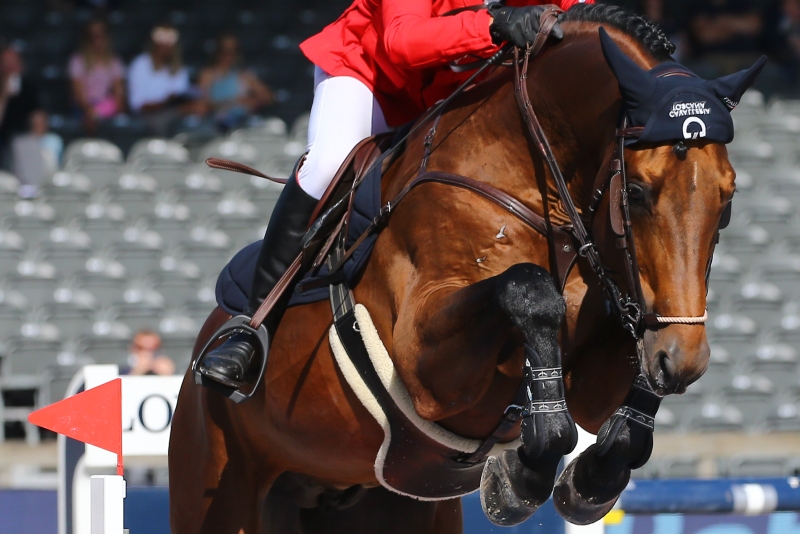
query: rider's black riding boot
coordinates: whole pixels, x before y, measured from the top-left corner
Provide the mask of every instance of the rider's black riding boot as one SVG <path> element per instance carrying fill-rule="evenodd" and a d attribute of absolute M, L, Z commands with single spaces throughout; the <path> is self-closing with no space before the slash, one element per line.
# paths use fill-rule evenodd
<path fill-rule="evenodd" d="M 278 200 L 270 219 L 258 260 L 251 289 L 248 313 L 252 316 L 290 266 L 301 250 L 301 241 L 306 232 L 310 218 L 318 201 L 303 191 L 294 175 L 287 183 Z M 232 335 L 224 344 L 208 353 L 201 363 L 199 370 L 205 376 L 227 386 L 239 388 L 248 380 L 248 370 L 255 351 L 253 346 L 254 340 L 246 333 Z M 289 300 L 288 293 L 277 303 L 264 323 L 272 336 Z"/>

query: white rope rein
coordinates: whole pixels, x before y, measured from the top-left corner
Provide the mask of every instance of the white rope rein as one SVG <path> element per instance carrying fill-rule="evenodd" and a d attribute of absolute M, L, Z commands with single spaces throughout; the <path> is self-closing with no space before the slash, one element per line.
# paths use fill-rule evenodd
<path fill-rule="evenodd" d="M 684 324 L 688 325 L 701 324 L 705 324 L 709 317 L 708 310 L 706 309 L 703 316 L 698 317 L 678 316 L 657 316 L 656 319 L 658 323 L 665 324 Z"/>

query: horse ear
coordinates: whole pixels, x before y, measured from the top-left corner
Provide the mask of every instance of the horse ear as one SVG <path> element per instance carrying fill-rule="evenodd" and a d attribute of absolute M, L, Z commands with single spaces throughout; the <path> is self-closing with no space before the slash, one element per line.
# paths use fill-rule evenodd
<path fill-rule="evenodd" d="M 652 94 L 657 84 L 656 79 L 640 67 L 619 48 L 603 27 L 600 27 L 599 32 L 604 57 L 618 81 L 620 90 L 623 98 L 630 107 L 634 108 L 644 103 Z"/>
<path fill-rule="evenodd" d="M 748 69 L 726 76 L 708 82 L 708 88 L 722 100 L 729 110 L 733 110 L 738 104 L 745 91 L 752 85 L 764 66 L 767 60 L 767 56 L 762 56 L 753 66 Z"/>

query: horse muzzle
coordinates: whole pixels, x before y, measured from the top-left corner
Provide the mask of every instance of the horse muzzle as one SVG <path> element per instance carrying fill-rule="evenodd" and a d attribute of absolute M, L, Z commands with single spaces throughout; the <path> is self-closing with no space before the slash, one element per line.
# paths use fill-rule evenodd
<path fill-rule="evenodd" d="M 687 387 L 701 377 L 708 365 L 710 352 L 704 325 L 691 325 L 674 324 L 655 330 L 649 330 L 645 333 L 643 342 L 642 369 L 654 392 L 661 396 L 684 393 Z"/>

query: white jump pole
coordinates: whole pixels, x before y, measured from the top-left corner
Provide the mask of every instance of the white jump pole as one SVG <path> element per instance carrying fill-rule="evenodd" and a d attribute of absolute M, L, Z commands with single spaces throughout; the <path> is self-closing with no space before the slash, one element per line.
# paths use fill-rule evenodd
<path fill-rule="evenodd" d="M 91 494 L 91 534 L 124 534 L 123 524 L 124 508 L 123 500 L 126 493 L 126 483 L 121 475 L 95 475 L 90 478 Z"/>

